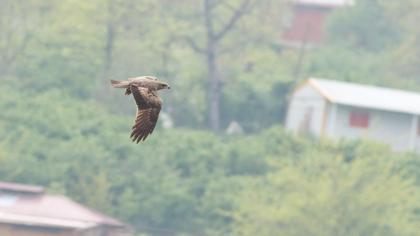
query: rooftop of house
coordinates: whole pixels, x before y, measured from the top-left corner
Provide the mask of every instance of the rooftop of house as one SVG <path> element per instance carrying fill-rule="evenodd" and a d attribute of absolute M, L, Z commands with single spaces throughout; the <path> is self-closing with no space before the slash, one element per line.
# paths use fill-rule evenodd
<path fill-rule="evenodd" d="M 118 227 L 124 227 L 125 225 L 117 220 L 92 210 L 73 201 L 64 196 L 48 194 L 44 193 L 44 188 L 39 186 L 0 182 L 0 222 L 4 223 L 30 225 L 37 226 L 63 228 L 85 229 L 102 225 Z"/>
<path fill-rule="evenodd" d="M 315 89 L 325 98 L 332 103 L 364 108 L 368 108 L 387 111 L 420 115 L 420 93 L 388 88 L 338 81 L 315 78 L 311 78 L 306 82 Z"/>

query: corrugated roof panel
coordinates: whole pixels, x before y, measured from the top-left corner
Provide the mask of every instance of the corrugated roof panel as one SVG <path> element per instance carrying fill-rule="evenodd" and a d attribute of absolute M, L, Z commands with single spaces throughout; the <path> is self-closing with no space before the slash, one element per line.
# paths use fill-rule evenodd
<path fill-rule="evenodd" d="M 32 216 L 46 219 L 42 222 L 52 225 L 56 222 L 66 221 L 67 219 L 70 225 L 70 221 L 74 221 L 78 224 L 76 221 L 85 222 L 91 224 L 102 224 L 120 227 L 125 226 L 117 220 L 85 207 L 63 196 L 57 195 L 16 195 L 11 204 L 0 204 L 0 222 L 4 222 L 7 216 L 14 216 L 10 219 L 16 221 L 21 216 L 23 221 L 27 222 L 30 218 L 25 216 Z M 0 198 L 9 198 L 9 194 L 0 194 Z M 42 223 L 37 221 L 34 224 Z M 48 223 L 49 219 L 52 220 Z M 60 224 L 56 225 L 60 227 Z"/>
<path fill-rule="evenodd" d="M 394 89 L 352 83 L 315 78 L 308 79 L 310 84 L 320 91 L 321 94 L 334 103 L 358 107 L 369 108 L 381 110 L 399 112 L 401 113 L 420 114 L 420 94 L 418 93 Z"/>

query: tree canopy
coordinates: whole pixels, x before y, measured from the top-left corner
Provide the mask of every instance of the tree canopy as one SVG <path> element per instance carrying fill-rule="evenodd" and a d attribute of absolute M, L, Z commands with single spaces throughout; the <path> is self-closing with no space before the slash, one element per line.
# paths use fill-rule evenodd
<path fill-rule="evenodd" d="M 418 60 L 419 51 L 417 19 L 420 5 L 414 0 L 397 1 L 359 0 L 355 6 L 335 11 L 328 19 L 326 41 L 317 47 L 306 51 L 299 79 L 294 73 L 300 52 L 280 45 L 283 16 L 293 9 L 284 1 L 220 0 L 113 0 L 65 0 L 61 1 L 19 0 L 5 0 L 0 9 L 0 89 L 0 180 L 45 185 L 49 192 L 65 194 L 80 202 L 119 218 L 133 226 L 138 234 L 161 235 L 418 235 L 420 223 L 420 160 L 418 154 L 392 152 L 387 146 L 365 141 L 337 141 L 295 136 L 286 132 L 281 124 L 290 89 L 307 76 L 316 76 L 420 91 Z M 123 91 L 109 89 L 109 80 L 148 74 L 153 74 L 169 83 L 173 89 L 163 96 L 164 101 L 163 113 L 173 121 L 174 128 L 164 128 L 161 119 L 153 135 L 140 145 L 132 144 L 128 137 L 135 110 L 132 98 L 123 96 Z M 223 131 L 233 121 L 238 122 L 245 131 L 240 134 L 227 134 Z"/>

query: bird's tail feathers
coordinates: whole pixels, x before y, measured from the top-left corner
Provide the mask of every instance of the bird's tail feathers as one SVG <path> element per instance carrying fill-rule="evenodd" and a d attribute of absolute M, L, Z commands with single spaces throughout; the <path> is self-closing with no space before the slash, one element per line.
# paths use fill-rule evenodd
<path fill-rule="evenodd" d="M 111 83 L 112 87 L 117 88 L 128 88 L 129 86 L 129 81 L 123 81 L 111 80 Z"/>

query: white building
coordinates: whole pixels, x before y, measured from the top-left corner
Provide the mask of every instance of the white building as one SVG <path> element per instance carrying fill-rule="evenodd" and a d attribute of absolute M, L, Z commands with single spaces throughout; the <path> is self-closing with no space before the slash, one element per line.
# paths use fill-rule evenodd
<path fill-rule="evenodd" d="M 286 124 L 287 129 L 297 133 L 308 133 L 317 137 L 324 136 L 332 138 L 346 138 L 350 139 L 357 138 L 368 139 L 389 144 L 395 151 L 420 151 L 420 94 L 406 91 L 328 80 L 312 78 L 295 90 L 290 98 Z"/>

